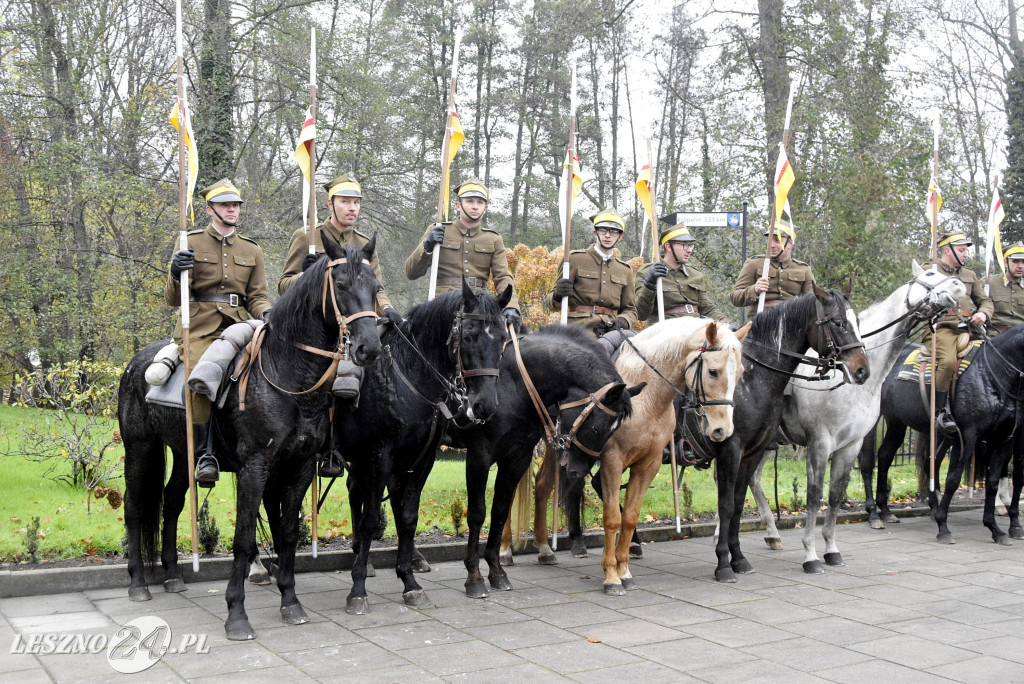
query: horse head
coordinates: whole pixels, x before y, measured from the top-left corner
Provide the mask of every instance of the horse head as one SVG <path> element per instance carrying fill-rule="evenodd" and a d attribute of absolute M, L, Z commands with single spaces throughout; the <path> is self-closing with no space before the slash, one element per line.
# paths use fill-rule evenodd
<path fill-rule="evenodd" d="M 930 318 L 941 311 L 956 307 L 958 300 L 966 296 L 966 287 L 960 279 L 955 277 L 946 275 L 933 268 L 925 269 L 914 260 L 912 264 L 913 279 L 907 284 L 906 305 L 908 310 L 915 312 L 918 318 L 925 319 Z"/>
<path fill-rule="evenodd" d="M 498 298 L 482 290 L 475 290 L 469 286 L 463 277 L 462 290 L 462 307 L 455 316 L 449 341 L 450 349 L 454 357 L 458 372 L 465 381 L 467 396 L 466 417 L 474 421 L 484 422 L 496 411 L 498 402 L 497 395 L 498 366 L 508 335 L 502 313 L 512 297 L 513 289 L 510 284 Z"/>
<path fill-rule="evenodd" d="M 567 393 L 565 400 L 558 405 L 559 412 L 556 419 L 563 432 L 560 438 L 564 440 L 568 476 L 571 482 L 588 474 L 609 439 L 632 412 L 631 398 L 639 394 L 646 386 L 646 381 L 630 387 L 623 382 L 613 382 L 591 393 L 581 388 L 571 388 Z"/>
<path fill-rule="evenodd" d="M 376 324 L 375 300 L 379 285 L 370 265 L 375 251 L 376 233 L 362 249 L 340 247 L 325 231 L 321 231 L 321 236 L 329 261 L 325 278 L 325 288 L 330 288 L 330 292 L 323 292 L 325 315 L 329 319 L 332 315 L 326 304 L 327 298 L 331 300 L 339 326 L 348 339 L 341 341 L 347 344 L 352 359 L 357 365 L 367 366 L 377 358 L 381 350 Z"/>
<path fill-rule="evenodd" d="M 846 295 L 837 290 L 827 291 L 814 284 L 814 293 L 818 307 L 816 319 L 808 321 L 808 337 L 813 348 L 820 358 L 841 361 L 843 370 L 848 380 L 856 384 L 863 384 L 870 376 L 869 362 L 860 335 L 857 317 Z"/>
<path fill-rule="evenodd" d="M 735 333 L 713 321 L 690 334 L 686 342 L 686 366 L 684 380 L 706 436 L 714 442 L 720 442 L 730 437 L 734 431 L 733 416 L 733 397 L 736 386 L 743 371 L 741 343 L 750 329 L 752 323 L 748 323 Z"/>

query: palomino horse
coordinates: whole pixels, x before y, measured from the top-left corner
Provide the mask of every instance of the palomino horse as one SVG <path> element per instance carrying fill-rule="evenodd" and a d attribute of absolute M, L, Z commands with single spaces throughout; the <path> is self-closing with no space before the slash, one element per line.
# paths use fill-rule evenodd
<path fill-rule="evenodd" d="M 735 573 L 753 573 L 753 568 L 743 555 L 739 544 L 739 528 L 747 489 L 753 472 L 761 462 L 765 448 L 777 431 L 783 408 L 782 395 L 788 381 L 801 361 L 818 363 L 817 368 L 828 371 L 841 361 L 846 378 L 862 385 L 870 375 L 868 360 L 859 336 L 856 318 L 844 294 L 838 291 L 827 291 L 815 286 L 813 293 L 786 301 L 757 315 L 743 343 L 744 372 L 735 392 L 734 434 L 718 444 L 707 440 L 693 414 L 687 414 L 684 421 L 687 437 L 697 456 L 704 460 L 717 459 L 718 503 L 721 530 L 716 545 L 717 564 L 715 575 L 719 581 L 735 582 Z M 817 360 L 802 355 L 810 347 L 820 356 Z"/>
<path fill-rule="evenodd" d="M 873 337 L 866 351 L 872 372 L 870 380 L 861 385 L 846 383 L 840 371 L 829 371 L 824 382 L 794 380 L 791 384 L 792 394 L 786 396 L 779 441 L 806 446 L 807 472 L 807 520 L 803 537 L 805 553 L 804 572 L 819 573 L 824 571 L 814 546 L 817 515 L 822 500 L 826 467 L 831 459 L 828 507 L 822 530 L 825 545 L 824 562 L 832 566 L 842 565 L 843 561 L 835 541 L 835 525 L 839 509 L 845 497 L 850 474 L 865 435 L 874 428 L 878 415 L 883 380 L 898 357 L 911 330 L 941 311 L 951 308 L 966 293 L 962 282 L 933 270 L 924 270 L 915 262 L 913 279 L 895 290 L 889 297 L 863 311 L 859 319 L 864 338 Z M 781 540 L 761 485 L 763 458 L 750 483 L 762 521 L 766 526 L 765 540 L 772 549 L 781 549 Z M 798 374 L 806 375 L 814 369 L 805 363 L 796 369 Z"/>
<path fill-rule="evenodd" d="M 615 367 L 626 383 L 647 382 L 647 388 L 634 402 L 633 413 L 608 441 L 600 455 L 599 480 L 602 494 L 605 541 L 602 561 L 605 593 L 619 595 L 637 586 L 629 571 L 629 541 L 636 527 L 643 498 L 661 465 L 662 450 L 672 437 L 675 424 L 673 401 L 682 384 L 692 396 L 695 412 L 701 419 L 701 433 L 714 442 L 725 440 L 732 434 L 733 392 L 742 372 L 741 343 L 750 326 L 736 334 L 710 320 L 695 318 L 677 318 L 654 325 L 628 340 L 621 348 Z M 540 563 L 551 563 L 555 557 L 548 544 L 546 505 L 552 489 L 555 459 L 545 458 L 536 486 L 534 542 L 538 549 Z M 568 467 L 569 480 L 578 480 L 591 470 L 595 457 L 572 454 Z M 630 472 L 623 512 L 619 507 L 619 493 L 622 476 L 627 468 Z"/>
<path fill-rule="evenodd" d="M 1019 522 L 1019 497 L 1024 478 L 1024 432 L 1021 428 L 1024 399 L 1024 326 L 1017 326 L 983 344 L 972 362 L 957 380 L 951 407 L 961 436 L 951 439 L 950 460 L 941 501 L 934 490 L 928 494 L 938 528 L 937 541 L 947 544 L 954 543 L 947 522 L 949 504 L 961 481 L 968 455 L 977 449 L 977 461 L 986 469 L 986 490 L 983 523 L 990 531 L 994 542 L 1005 545 L 1012 539 L 1024 539 L 1024 531 Z M 899 368 L 894 368 L 883 383 L 881 413 L 887 424 L 887 432 L 878 456 L 878 490 L 876 499 L 881 507 L 886 504 L 888 489 L 884 486 L 895 449 L 892 444 L 902 439 L 908 426 L 927 435 L 930 425 L 929 412 L 922 398 L 918 384 L 896 379 Z M 1009 508 L 1010 522 L 1009 536 L 1000 528 L 995 519 L 995 500 L 1001 474 L 1011 451 L 1005 448 L 1012 444 L 1013 466 L 1013 489 Z M 871 473 L 867 470 L 864 482 L 870 481 Z M 862 464 L 862 469 L 871 468 L 869 464 Z M 939 474 L 938 459 L 934 471 Z M 941 448 L 937 452 L 937 460 L 942 452 Z"/>
<path fill-rule="evenodd" d="M 237 513 L 233 546 L 234 563 L 227 591 L 228 616 L 225 627 L 229 640 L 247 640 L 255 637 L 244 608 L 244 579 L 256 551 L 255 532 L 260 502 L 265 505 L 279 567 L 277 575 L 283 621 L 293 625 L 308 621 L 294 590 L 294 561 L 302 499 L 314 476 L 315 456 L 328 434 L 328 411 L 332 398 L 328 381 L 303 394 L 321 378 L 333 377 L 336 352 L 349 352 L 356 364 L 369 365 L 380 352 L 372 303 L 378 284 L 369 265 L 375 246 L 374 238 L 362 249 L 338 247 L 327 235 L 322 235 L 328 258 L 321 258 L 276 304 L 258 357 L 249 376 L 244 411 L 240 410 L 237 387 L 231 390 L 224 409 L 214 409 L 218 430 L 218 459 L 223 470 L 237 473 Z M 163 494 L 163 566 L 168 579 L 178 578 L 176 539 L 177 522 L 187 488 L 184 411 L 146 403 L 145 371 L 163 342 L 148 345 L 131 360 L 120 382 L 118 415 L 125 453 L 127 551 L 131 581 L 129 596 L 140 601 L 148 598 L 142 557 L 154 558 Z M 171 477 L 164 489 L 165 444 L 170 447 L 174 458 Z M 183 590 L 180 580 L 171 584 L 173 590 Z"/>
<path fill-rule="evenodd" d="M 370 544 L 378 528 L 381 504 L 387 487 L 399 539 L 396 573 L 404 585 L 403 600 L 408 605 L 427 605 L 429 600 L 414 576 L 412 565 L 421 491 L 434 462 L 435 453 L 449 421 L 465 425 L 488 420 L 499 404 L 496 392 L 499 361 L 507 335 L 502 313 L 513 292 L 509 285 L 499 298 L 463 284 L 462 290 L 449 292 L 413 308 L 404 322 L 394 315 L 382 338 L 384 353 L 366 370 L 358 407 L 347 406 L 336 411 L 334 425 L 336 442 L 340 445 L 349 467 L 348 485 L 353 526 L 353 584 L 345 605 L 348 614 L 365 614 L 370 610 L 366 589 Z"/>
<path fill-rule="evenodd" d="M 466 469 L 468 497 L 468 538 L 465 562 L 468 574 L 465 585 L 467 597 L 484 598 L 488 593 L 479 569 L 479 536 L 486 513 L 486 487 L 490 466 L 497 464 L 488 538 L 484 555 L 489 568 L 488 580 L 492 589 L 511 590 L 512 586 L 499 562 L 499 546 L 517 486 L 530 466 L 535 445 L 544 434 L 564 450 L 598 454 L 608 439 L 631 412 L 631 398 L 643 390 L 643 384 L 628 388 L 592 334 L 583 328 L 552 324 L 517 341 L 518 349 L 507 349 L 501 361 L 498 388 L 500 411 L 485 423 L 454 431 L 452 441 L 467 448 Z"/>

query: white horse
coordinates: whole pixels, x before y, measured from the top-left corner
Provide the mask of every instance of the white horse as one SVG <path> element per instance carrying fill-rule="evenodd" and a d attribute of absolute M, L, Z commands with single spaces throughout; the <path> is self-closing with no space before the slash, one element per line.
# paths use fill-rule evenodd
<path fill-rule="evenodd" d="M 966 289 L 960 280 L 920 266 L 914 261 L 913 266 L 914 279 L 900 287 L 882 302 L 872 305 L 860 315 L 860 329 L 877 335 L 864 334 L 871 371 L 870 379 L 862 385 L 843 383 L 842 371 L 832 371 L 829 380 L 814 382 L 795 379 L 791 382 L 792 394 L 786 397 L 781 429 L 786 441 L 806 447 L 807 471 L 807 518 L 803 540 L 805 552 L 804 570 L 808 573 L 824 573 L 815 545 L 815 528 L 822 501 L 826 463 L 832 459 L 828 506 L 822 531 L 826 546 L 824 558 L 826 564 L 834 566 L 844 565 L 835 540 L 835 525 L 839 508 L 845 497 L 850 473 L 864 438 L 875 426 L 879 416 L 882 383 L 902 350 L 912 327 L 942 310 L 954 307 L 958 298 L 965 296 Z M 766 525 L 765 541 L 772 549 L 782 549 L 781 540 L 770 508 L 761 486 L 761 477 L 766 457 L 753 474 L 751 486 L 762 522 Z M 802 364 L 795 372 L 808 376 L 814 369 Z M 883 330 L 879 330 L 893 321 L 899 321 Z"/>

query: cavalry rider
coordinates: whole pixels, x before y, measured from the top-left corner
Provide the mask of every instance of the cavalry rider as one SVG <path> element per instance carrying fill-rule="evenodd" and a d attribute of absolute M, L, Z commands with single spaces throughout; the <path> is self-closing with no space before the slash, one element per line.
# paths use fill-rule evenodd
<path fill-rule="evenodd" d="M 946 232 L 940 236 L 937 245 L 939 252 L 938 271 L 945 275 L 958 278 L 966 287 L 967 295 L 958 302 L 958 308 L 948 310 L 939 318 L 934 331 L 926 330 L 922 339 L 926 349 L 930 350 L 934 333 L 936 349 L 934 363 L 936 426 L 942 432 L 950 435 L 955 434 L 956 426 L 952 416 L 947 409 L 948 392 L 956 373 L 957 357 L 956 340 L 961 320 L 966 319 L 978 326 L 986 325 L 993 312 L 993 302 L 985 296 L 982 285 L 974 271 L 963 265 L 972 242 L 961 232 Z"/>
<path fill-rule="evenodd" d="M 345 173 L 322 185 L 328 196 L 329 216 L 314 233 L 315 254 L 308 254 L 309 237 L 304 228 L 297 229 L 292 235 L 283 273 L 278 284 L 279 294 L 283 294 L 304 272 L 310 268 L 325 251 L 320 233 L 322 229 L 341 247 L 349 246 L 362 248 L 370 241 L 369 237 L 355 229 L 361 206 L 361 186 L 351 173 Z M 386 309 L 393 307 L 384 287 L 377 255 L 375 252 L 370 264 L 378 283 L 376 302 L 379 315 Z"/>
<path fill-rule="evenodd" d="M 637 272 L 635 280 L 635 302 L 638 318 L 658 323 L 656 293 L 658 279 L 662 279 L 666 319 L 688 316 L 710 318 L 720 322 L 728 322 L 708 296 L 704 274 L 688 263 L 694 250 L 695 239 L 685 226 L 660 222 L 659 242 L 663 250 L 663 262 L 647 264 Z"/>
<path fill-rule="evenodd" d="M 240 192 L 229 179 L 222 179 L 199 193 L 207 202 L 205 209 L 211 223 L 205 230 L 195 230 L 188 233 L 188 249 L 176 252 L 173 256 L 165 289 L 165 298 L 168 305 L 179 306 L 181 294 L 180 278 L 183 271 L 192 270 L 190 289 L 189 367 L 185 369 L 187 378 L 202 355 L 227 327 L 235 323 L 255 318 L 266 319 L 272 305 L 268 296 L 263 254 L 257 242 L 237 234 L 236 227 L 242 204 Z M 192 392 L 192 415 L 196 462 L 196 481 L 202 487 L 212 487 L 219 477 L 219 466 L 213 454 L 211 425 L 212 407 L 209 398 Z M 173 339 L 179 346 L 179 355 L 182 347 L 182 328 L 180 318 L 173 332 Z"/>
<path fill-rule="evenodd" d="M 605 209 L 590 217 L 594 227 L 595 244 L 584 250 L 571 250 L 569 258 L 569 278 L 559 278 L 543 301 L 547 310 L 558 310 L 564 297 L 569 297 L 568 324 L 585 326 L 599 336 L 614 330 L 631 328 L 637 323 L 637 310 L 634 304 L 634 274 L 631 267 L 614 253 L 615 246 L 624 236 L 625 221 L 613 210 Z"/>
<path fill-rule="evenodd" d="M 1003 253 L 1006 270 L 1005 279 L 1001 274 L 991 275 L 987 281 L 989 288 L 989 294 L 993 307 L 993 313 L 988 328 L 991 335 L 999 334 L 1014 326 L 1024 323 L 1024 243 L 1018 242 L 1007 247 Z"/>
<path fill-rule="evenodd" d="M 433 250 L 440 248 L 437 274 L 436 293 L 441 294 L 453 290 L 461 289 L 463 276 L 471 287 L 485 288 L 488 280 L 492 278 L 496 292 L 502 293 L 508 285 L 513 285 L 512 297 L 504 311 L 505 319 L 518 330 L 522 324 L 513 278 L 509 270 L 502 238 L 497 232 L 482 225 L 488 209 L 489 190 L 480 179 L 470 178 L 455 188 L 457 219 L 450 224 L 434 223 L 427 230 L 420 243 L 404 264 L 407 279 L 414 280 L 430 273 Z"/>
<path fill-rule="evenodd" d="M 743 266 L 730 295 L 730 302 L 737 307 L 749 306 L 748 316 L 753 317 L 756 313 L 760 293 L 765 292 L 765 308 L 769 308 L 790 299 L 813 291 L 814 275 L 809 265 L 792 257 L 795 240 L 795 230 L 791 223 L 783 218 L 777 221 L 775 228 L 764 233 L 765 238 L 771 233 L 769 248 L 771 256 L 768 277 L 761 277 L 765 255 L 759 255 L 748 259 Z"/>

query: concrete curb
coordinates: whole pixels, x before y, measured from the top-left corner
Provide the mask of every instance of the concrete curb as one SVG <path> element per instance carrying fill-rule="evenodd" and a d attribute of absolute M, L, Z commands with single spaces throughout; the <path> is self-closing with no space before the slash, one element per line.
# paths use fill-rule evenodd
<path fill-rule="evenodd" d="M 124 587 L 126 594 L 129 580 L 126 564 L 112 564 L 93 567 L 80 567 L 9 570 L 0 571 L 0 598 L 40 595 Z M 315 560 L 309 551 L 296 554 L 296 572 L 326 572 L 350 570 L 355 557 L 351 550 L 320 551 Z M 231 557 L 202 558 L 199 573 L 194 573 L 186 556 L 179 561 L 185 583 L 224 580 L 229 578 L 233 561 Z M 677 534 L 674 525 L 643 529 L 641 535 L 645 543 L 714 536 L 716 525 L 712 523 L 685 523 Z M 465 555 L 465 538 L 453 542 L 416 546 L 430 563 L 462 560 Z M 394 567 L 397 557 L 397 547 L 371 548 L 371 561 L 378 569 Z M 931 514 L 927 505 L 892 509 L 897 517 L 917 517 Z M 868 516 L 865 511 L 840 512 L 838 519 L 840 524 L 866 521 Z M 791 515 L 776 522 L 779 529 L 791 529 L 807 520 L 805 515 Z M 604 546 L 603 531 L 595 530 L 585 534 L 586 545 L 591 548 Z M 741 522 L 741 533 L 765 529 L 755 517 Z M 160 586 L 163 580 L 161 568 L 147 568 L 147 582 Z M 950 512 L 980 509 L 983 503 L 974 504 L 955 504 L 950 506 Z M 523 554 L 536 553 L 531 541 Z M 559 539 L 565 541 L 561 548 L 568 548 L 567 535 L 560 535 Z"/>

